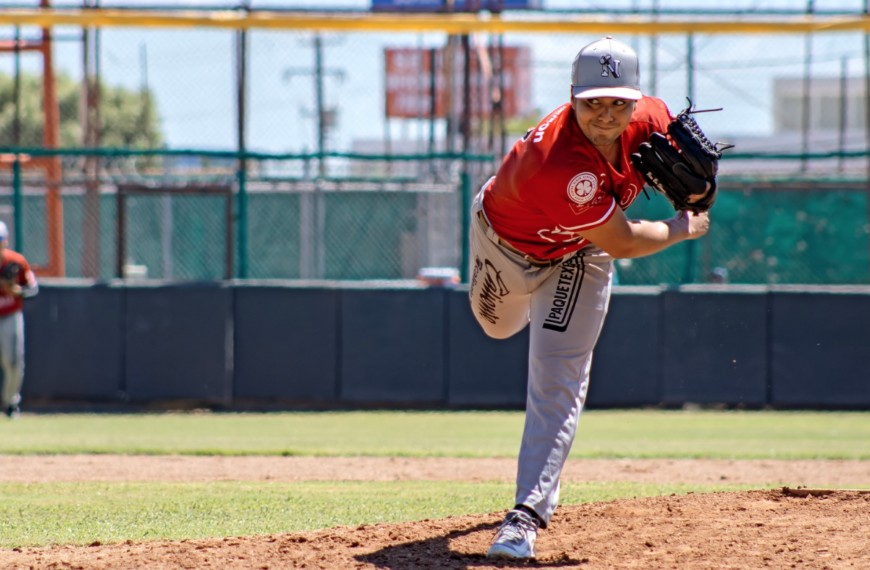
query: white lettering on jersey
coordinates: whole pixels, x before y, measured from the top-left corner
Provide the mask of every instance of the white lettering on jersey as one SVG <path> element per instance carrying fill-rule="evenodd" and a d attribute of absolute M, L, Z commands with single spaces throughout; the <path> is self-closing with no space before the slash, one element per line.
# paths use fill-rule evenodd
<path fill-rule="evenodd" d="M 543 139 L 544 133 L 549 126 L 556 120 L 567 107 L 562 107 L 548 117 L 546 121 L 539 126 L 536 131 L 533 139 L 533 143 L 538 143 Z"/>
<path fill-rule="evenodd" d="M 583 239 L 581 235 L 558 226 L 552 229 L 545 228 L 538 231 L 537 234 L 542 239 L 552 243 L 568 243 Z"/>

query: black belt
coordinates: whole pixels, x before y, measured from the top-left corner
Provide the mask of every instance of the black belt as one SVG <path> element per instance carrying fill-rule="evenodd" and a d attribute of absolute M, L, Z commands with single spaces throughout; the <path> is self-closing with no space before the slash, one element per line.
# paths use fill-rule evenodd
<path fill-rule="evenodd" d="M 536 267 L 540 267 L 544 268 L 554 266 L 562 262 L 563 257 L 552 259 L 543 259 L 534 257 L 519 250 L 496 235 L 499 244 L 506 249 L 520 256 L 532 265 Z M 478 210 L 478 217 L 485 228 L 492 229 L 487 220 L 482 210 Z"/>

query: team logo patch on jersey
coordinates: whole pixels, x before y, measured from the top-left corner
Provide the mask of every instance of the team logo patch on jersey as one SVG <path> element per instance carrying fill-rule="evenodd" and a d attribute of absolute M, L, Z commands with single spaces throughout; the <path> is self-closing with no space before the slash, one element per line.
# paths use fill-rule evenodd
<path fill-rule="evenodd" d="M 567 188 L 568 197 L 577 205 L 570 205 L 575 214 L 581 213 L 587 209 L 590 203 L 595 197 L 598 187 L 598 180 L 596 176 L 589 172 L 584 172 L 573 177 L 570 181 Z"/>

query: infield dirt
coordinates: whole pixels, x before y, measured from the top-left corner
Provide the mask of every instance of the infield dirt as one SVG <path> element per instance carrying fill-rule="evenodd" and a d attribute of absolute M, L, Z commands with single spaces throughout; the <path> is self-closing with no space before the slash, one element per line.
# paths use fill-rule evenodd
<path fill-rule="evenodd" d="M 0 568 L 106 568 L 188 568 L 425 569 L 484 569 L 505 567 L 683 569 L 799 568 L 810 569 L 870 568 L 870 494 L 844 491 L 821 497 L 793 497 L 769 488 L 755 491 L 656 497 L 559 507 L 549 528 L 539 533 L 537 561 L 528 563 L 492 563 L 483 557 L 504 512 L 413 522 L 342 527 L 290 534 L 186 540 L 0 550 Z M 573 480 L 596 480 L 610 472 L 610 480 L 710 482 L 730 473 L 728 482 L 767 485 L 780 481 L 793 485 L 867 485 L 870 461 L 824 462 L 669 460 L 593 460 L 570 462 L 565 474 Z M 140 474 L 132 480 L 214 480 L 216 465 L 219 479 L 249 479 L 253 471 L 269 478 L 257 461 L 277 459 L 282 471 L 296 462 L 296 479 L 342 479 L 322 472 L 302 476 L 301 464 L 326 468 L 332 460 L 336 472 L 349 473 L 355 460 L 357 471 L 369 468 L 394 479 L 431 479 L 433 464 L 429 459 L 411 468 L 415 460 L 362 458 L 152 458 L 73 456 L 84 468 L 58 470 L 51 480 L 129 480 L 131 472 Z M 501 460 L 433 460 L 454 462 L 453 478 L 475 481 L 471 463 L 481 461 L 484 468 L 496 468 Z M 176 461 L 175 476 L 152 479 L 142 468 L 149 460 L 163 466 Z M 78 477 L 76 473 L 95 472 L 89 461 L 116 462 L 116 472 L 106 471 L 100 479 Z M 70 466 L 70 457 L 26 457 L 45 474 L 51 461 Z M 4 468 L 0 480 L 11 481 L 36 472 L 19 466 L 17 475 Z M 497 470 L 488 480 L 505 476 Z"/>

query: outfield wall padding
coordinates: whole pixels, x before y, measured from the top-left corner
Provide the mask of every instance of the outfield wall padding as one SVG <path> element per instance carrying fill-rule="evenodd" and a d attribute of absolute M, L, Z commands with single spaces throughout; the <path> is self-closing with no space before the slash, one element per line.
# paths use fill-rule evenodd
<path fill-rule="evenodd" d="M 38 296 L 25 303 L 26 367 L 23 396 L 28 401 L 128 402 L 139 403 L 179 401 L 225 406 L 288 401 L 325 407 L 397 406 L 519 409 L 525 404 L 528 328 L 507 340 L 488 339 L 472 315 L 465 290 L 416 287 L 357 286 L 336 282 L 309 284 L 222 282 L 183 284 L 81 283 L 45 281 Z M 870 377 L 863 362 L 870 338 L 870 287 L 685 286 L 670 290 L 645 287 L 616 287 L 594 357 L 587 405 L 593 408 L 696 404 L 870 409 Z"/>
<path fill-rule="evenodd" d="M 342 289 L 340 297 L 341 316 L 340 361 L 340 400 L 350 403 L 429 404 L 443 402 L 445 398 L 445 319 L 446 297 L 443 289 Z"/>
<path fill-rule="evenodd" d="M 870 349 L 870 291 L 846 289 L 826 294 L 815 292 L 797 292 L 786 289 L 771 292 L 771 404 L 778 406 L 819 406 L 867 409 L 870 405 L 870 367 L 867 362 Z"/>
<path fill-rule="evenodd" d="M 166 400 L 189 400 L 229 404 L 232 398 L 233 354 L 232 288 L 219 283 L 197 283 L 180 285 L 130 286 L 126 291 L 126 344 L 125 361 L 126 395 L 129 401 Z"/>
<path fill-rule="evenodd" d="M 234 287 L 234 372 L 233 395 L 235 399 L 336 401 L 338 397 L 338 290 L 326 288 L 306 288 L 242 283 Z"/>
<path fill-rule="evenodd" d="M 25 336 L 25 379 L 22 389 L 22 398 L 73 400 L 115 401 L 123 398 L 123 310 L 124 288 L 100 284 L 58 285 L 43 284 L 38 295 L 24 302 Z"/>
<path fill-rule="evenodd" d="M 473 406 L 523 408 L 526 400 L 529 331 L 527 327 L 509 339 L 499 340 L 488 337 L 477 322 L 470 307 L 467 288 L 448 292 L 448 327 L 447 344 L 448 348 L 447 403 L 452 406 Z"/>
<path fill-rule="evenodd" d="M 708 287 L 685 287 L 678 290 L 665 291 L 662 295 L 662 386 L 659 398 L 666 404 L 694 403 L 762 406 L 767 402 L 767 328 L 768 296 L 763 288 L 745 288 L 742 292 Z"/>
<path fill-rule="evenodd" d="M 661 313 L 659 287 L 616 287 L 611 299 L 607 316 L 594 352 L 586 403 L 587 407 L 624 407 L 653 405 L 659 402 L 661 337 L 660 324 Z"/>

